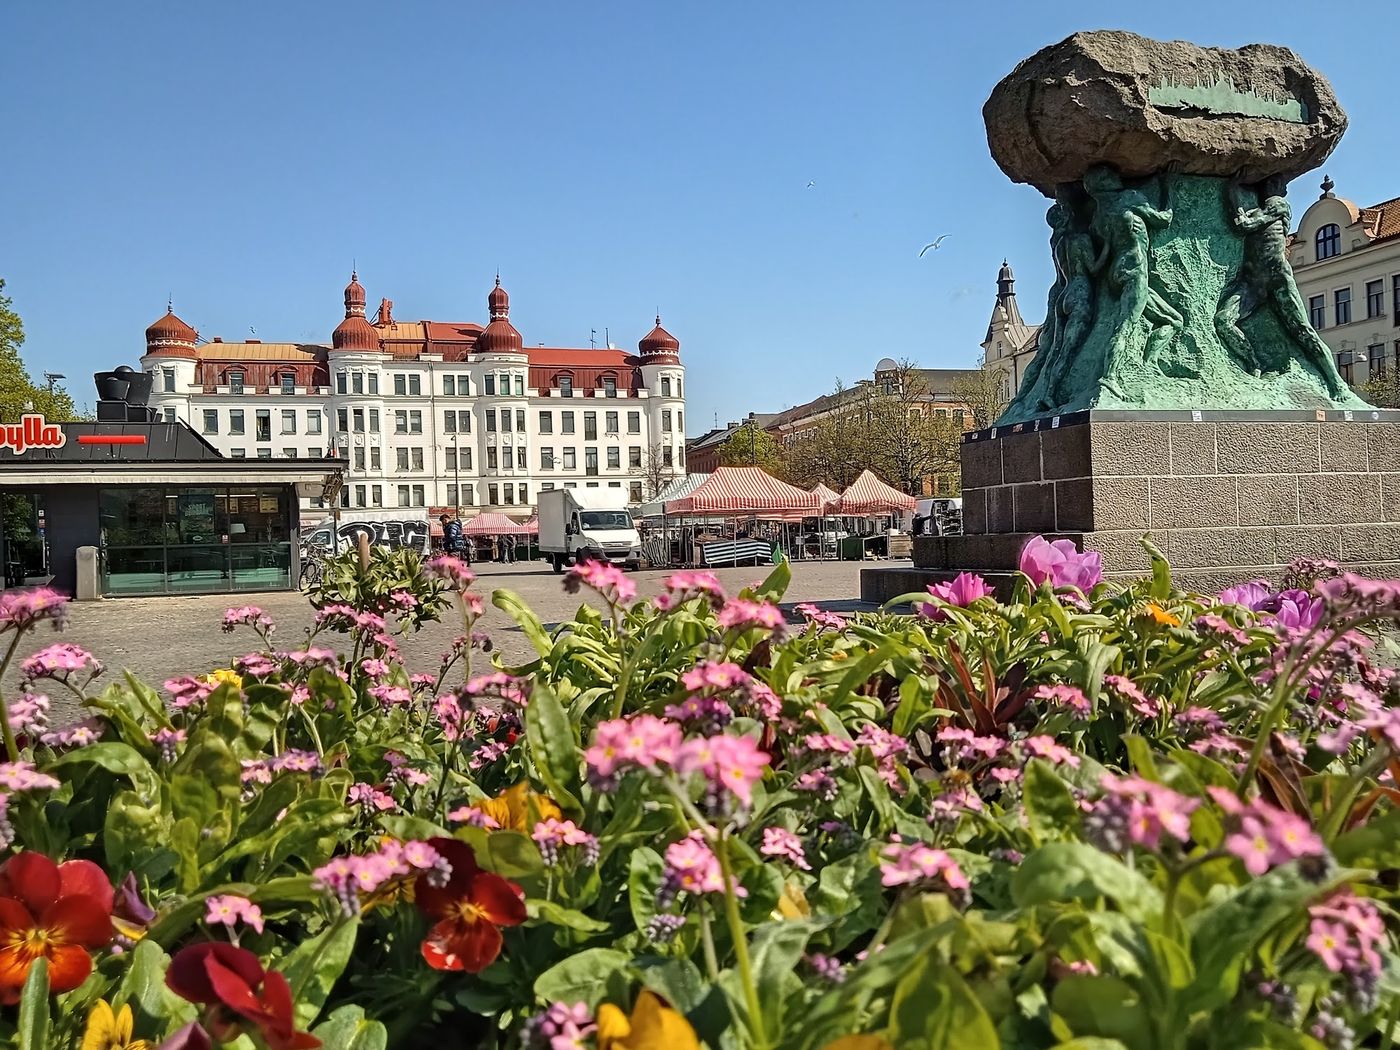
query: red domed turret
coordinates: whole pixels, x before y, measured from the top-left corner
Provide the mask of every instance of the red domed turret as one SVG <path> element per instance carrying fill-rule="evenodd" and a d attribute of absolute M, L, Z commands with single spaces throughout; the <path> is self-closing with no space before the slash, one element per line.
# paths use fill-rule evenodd
<path fill-rule="evenodd" d="M 197 331 L 173 313 L 173 304 L 170 304 L 166 315 L 156 321 L 146 329 L 147 356 L 186 357 L 192 359 L 197 358 L 196 345 L 198 337 Z"/>
<path fill-rule="evenodd" d="M 477 338 L 474 349 L 475 353 L 523 353 L 523 339 L 520 333 L 509 321 L 509 298 L 507 293 L 500 285 L 500 279 L 497 275 L 496 285 L 488 295 L 488 305 L 491 321 Z"/>
<path fill-rule="evenodd" d="M 658 313 L 655 327 L 638 343 L 641 355 L 647 363 L 679 363 L 679 341 L 661 326 L 661 319 Z"/>
<path fill-rule="evenodd" d="M 352 277 L 344 292 L 345 318 L 333 332 L 332 345 L 335 350 L 376 351 L 381 349 L 379 333 L 367 320 L 365 316 L 366 292 L 358 281 L 356 272 L 352 270 Z"/>

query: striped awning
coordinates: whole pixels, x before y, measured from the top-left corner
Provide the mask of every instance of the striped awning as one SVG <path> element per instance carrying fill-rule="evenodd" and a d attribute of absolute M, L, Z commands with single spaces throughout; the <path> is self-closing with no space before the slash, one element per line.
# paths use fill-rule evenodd
<path fill-rule="evenodd" d="M 917 507 L 915 498 L 899 491 L 882 481 L 871 471 L 867 469 L 841 494 L 839 511 L 842 515 L 855 516 L 912 511 Z"/>
<path fill-rule="evenodd" d="M 638 506 L 634 512 L 635 517 L 656 517 L 665 514 L 667 503 L 686 497 L 707 480 L 710 475 L 703 473 L 692 473 L 674 479 L 652 499 Z"/>
<path fill-rule="evenodd" d="M 820 514 L 822 509 L 820 496 L 775 479 L 758 467 L 718 467 L 707 480 L 688 495 L 665 503 L 667 513 L 785 515 L 797 513 Z"/>
<path fill-rule="evenodd" d="M 839 494 L 822 483 L 818 483 L 811 492 L 822 500 L 823 513 L 839 508 L 840 498 Z"/>
<path fill-rule="evenodd" d="M 498 512 L 482 512 L 465 524 L 463 530 L 466 535 L 478 536 L 524 535 L 524 528 L 521 524 Z"/>
<path fill-rule="evenodd" d="M 524 534 L 534 535 L 538 535 L 539 529 L 539 522 L 538 515 L 536 514 L 519 526 Z"/>

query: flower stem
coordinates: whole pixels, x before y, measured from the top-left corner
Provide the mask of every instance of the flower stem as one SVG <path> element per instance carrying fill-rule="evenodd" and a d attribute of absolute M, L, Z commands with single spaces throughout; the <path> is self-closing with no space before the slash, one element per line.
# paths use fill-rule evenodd
<path fill-rule="evenodd" d="M 765 1030 L 761 1008 L 753 973 L 744 927 L 739 911 L 725 835 L 721 828 L 715 842 L 715 854 L 719 862 L 724 883 L 724 898 L 725 914 L 733 945 L 755 1045 L 762 1050 L 767 1050 L 770 1046 Z"/>
<path fill-rule="evenodd" d="M 19 762 L 19 751 L 9 718 L 8 703 L 0 689 L 0 733 L 2 733 L 8 762 Z M 0 680 L 2 680 L 12 661 L 21 638 L 21 632 L 16 631 L 4 659 L 0 663 Z"/>
<path fill-rule="evenodd" d="M 707 974 L 712 982 L 717 981 L 719 977 L 719 970 L 711 923 L 709 908 L 701 906 L 700 915 L 701 938 Z"/>

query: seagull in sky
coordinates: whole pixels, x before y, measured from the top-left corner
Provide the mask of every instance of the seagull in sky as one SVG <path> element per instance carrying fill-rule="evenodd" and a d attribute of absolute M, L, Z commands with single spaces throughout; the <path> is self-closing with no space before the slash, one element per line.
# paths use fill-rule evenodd
<path fill-rule="evenodd" d="M 924 246 L 919 253 L 919 258 L 922 258 L 926 252 L 932 249 L 936 251 L 940 248 L 942 243 L 949 235 L 945 234 L 938 236 L 935 241 Z"/>
<path fill-rule="evenodd" d="M 814 180 L 809 180 L 806 188 L 814 188 L 816 184 Z"/>

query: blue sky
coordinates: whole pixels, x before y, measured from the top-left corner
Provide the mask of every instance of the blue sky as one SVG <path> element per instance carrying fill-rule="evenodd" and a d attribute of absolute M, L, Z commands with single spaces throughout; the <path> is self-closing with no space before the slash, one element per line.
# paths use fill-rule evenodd
<path fill-rule="evenodd" d="M 866 373 L 881 356 L 909 357 L 928 367 L 971 365 L 979 350 L 1002 256 L 1012 261 L 1026 318 L 1039 321 L 1048 280 L 1042 198 L 1005 178 L 989 158 L 979 109 L 993 85 L 1025 55 L 1078 29 L 1111 27 L 1229 47 L 1257 40 L 1290 45 L 1331 77 L 1352 126 L 1328 167 L 1341 193 L 1365 205 L 1397 195 L 1392 43 L 1400 18 L 1394 5 L 1365 3 L 1248 5 L 1187 0 L 1147 6 L 1107 3 L 608 3 L 86 3 L 7 4 L 0 41 L 0 97 L 5 98 L 6 154 L 0 165 L 0 272 L 27 325 L 30 371 L 65 371 L 80 402 L 92 398 L 88 372 L 139 358 L 146 327 L 173 294 L 177 312 L 208 336 L 325 341 L 342 314 L 340 294 L 355 259 L 372 306 L 388 295 L 398 317 L 480 321 L 498 267 L 526 344 L 587 345 L 591 328 L 633 347 L 659 307 L 688 367 L 691 433 L 749 410 L 781 410 Z M 1294 183 L 1295 211 L 1314 199 L 1321 172 Z M 917 260 L 920 245 L 946 232 L 943 249 Z"/>

